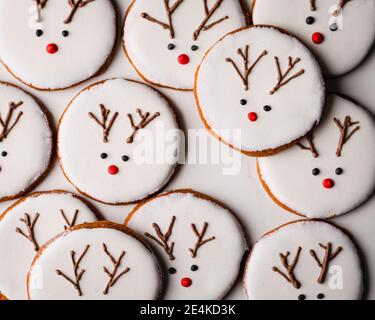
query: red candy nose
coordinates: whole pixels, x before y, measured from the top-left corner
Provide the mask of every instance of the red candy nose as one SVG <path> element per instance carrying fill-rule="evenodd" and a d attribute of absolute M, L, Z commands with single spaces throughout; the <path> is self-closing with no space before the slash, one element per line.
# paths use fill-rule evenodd
<path fill-rule="evenodd" d="M 56 44 L 52 43 L 50 44 L 48 44 L 46 48 L 46 51 L 50 54 L 55 54 L 58 50 L 58 46 Z"/>
<path fill-rule="evenodd" d="M 180 54 L 182 55 L 178 56 L 177 61 L 178 59 L 178 63 L 182 64 L 180 65 L 185 65 L 189 63 L 190 61 L 189 55 L 188 57 L 186 54 Z"/>
<path fill-rule="evenodd" d="M 318 32 L 316 32 L 312 34 L 312 40 L 315 44 L 319 44 L 323 43 L 324 39 L 324 35 Z"/>
<path fill-rule="evenodd" d="M 326 178 L 328 179 L 324 179 L 322 183 L 323 187 L 327 189 L 333 188 L 335 183 L 334 182 L 332 179 Z"/>
<path fill-rule="evenodd" d="M 108 173 L 112 175 L 116 175 L 119 171 L 118 167 L 114 165 L 112 165 L 108 167 Z"/>
<path fill-rule="evenodd" d="M 258 121 L 257 120 L 257 114 L 254 112 L 250 112 L 248 115 L 248 119 L 252 122 Z"/>
<path fill-rule="evenodd" d="M 185 278 L 181 279 L 181 285 L 184 287 L 190 287 L 192 284 L 192 280 L 189 278 Z"/>

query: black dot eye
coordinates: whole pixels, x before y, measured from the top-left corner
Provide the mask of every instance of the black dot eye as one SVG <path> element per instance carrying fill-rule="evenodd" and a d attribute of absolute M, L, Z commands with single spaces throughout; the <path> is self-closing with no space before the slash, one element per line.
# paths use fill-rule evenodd
<path fill-rule="evenodd" d="M 170 274 L 174 274 L 178 271 L 174 268 L 172 267 L 168 269 L 168 273 Z"/>
<path fill-rule="evenodd" d="M 37 32 L 35 33 L 37 37 L 41 37 L 43 34 L 43 30 L 39 29 L 35 31 Z"/>
<path fill-rule="evenodd" d="M 198 46 L 194 45 L 191 47 L 192 52 L 193 51 L 197 51 L 198 50 Z"/>
<path fill-rule="evenodd" d="M 319 175 L 320 173 L 320 169 L 316 168 L 315 168 L 312 170 L 312 174 L 315 176 Z"/>
<path fill-rule="evenodd" d="M 192 265 L 191 267 L 191 271 L 193 271 L 193 272 L 198 270 L 200 268 L 196 265 Z"/>
<path fill-rule="evenodd" d="M 108 154 L 107 153 L 103 153 L 100 155 L 101 159 L 105 159 L 108 158 Z"/>
<path fill-rule="evenodd" d="M 310 16 L 306 18 L 306 22 L 308 25 L 312 25 L 315 21 L 315 18 L 311 16 Z"/>
<path fill-rule="evenodd" d="M 318 298 L 320 300 L 325 298 L 325 295 L 323 293 L 319 293 L 317 296 L 317 300 Z"/>
<path fill-rule="evenodd" d="M 69 31 L 65 30 L 63 31 L 62 32 L 62 36 L 64 37 L 68 37 L 69 33 Z"/>
<path fill-rule="evenodd" d="M 122 160 L 125 162 L 129 161 L 130 158 L 128 156 L 124 155 L 123 157 L 122 155 Z"/>
<path fill-rule="evenodd" d="M 333 30 L 333 32 L 338 30 L 338 26 L 337 23 L 334 23 L 330 25 L 329 28 L 332 32 Z"/>
<path fill-rule="evenodd" d="M 271 111 L 272 110 L 271 106 L 267 105 L 263 107 L 264 111 L 267 112 Z"/>
<path fill-rule="evenodd" d="M 241 99 L 240 102 L 241 106 L 242 104 L 243 106 L 247 104 L 247 100 L 243 99 Z"/>
<path fill-rule="evenodd" d="M 335 171 L 336 175 L 340 175 L 343 174 L 344 170 L 343 169 L 339 167 L 339 169 L 338 167 Z"/>
<path fill-rule="evenodd" d="M 304 294 L 300 294 L 298 297 L 298 300 L 306 300 L 306 296 Z"/>
<path fill-rule="evenodd" d="M 176 46 L 173 44 L 172 43 L 168 44 L 168 48 L 167 46 L 168 50 L 172 50 L 175 49 Z"/>
<path fill-rule="evenodd" d="M 9 154 L 5 151 L 4 151 L 0 153 L 2 154 L 0 155 L 3 157 L 5 157 Z"/>

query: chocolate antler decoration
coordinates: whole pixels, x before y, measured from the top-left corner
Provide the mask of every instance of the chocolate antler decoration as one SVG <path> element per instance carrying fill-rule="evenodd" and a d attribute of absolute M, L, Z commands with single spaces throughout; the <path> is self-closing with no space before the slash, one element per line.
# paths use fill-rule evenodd
<path fill-rule="evenodd" d="M 281 275 L 286 281 L 290 283 L 298 290 L 301 286 L 300 282 L 297 280 L 294 274 L 294 270 L 299 258 L 302 249 L 303 248 L 299 247 L 298 248 L 292 263 L 290 264 L 289 265 L 288 258 L 291 252 L 287 251 L 285 255 L 281 253 L 279 255 L 282 264 L 286 271 L 286 273 L 285 273 L 281 271 L 276 267 L 272 267 L 272 270 L 277 273 Z"/>
<path fill-rule="evenodd" d="M 132 131 L 131 135 L 127 138 L 126 142 L 130 144 L 134 142 L 134 137 L 138 130 L 145 128 L 146 126 L 158 117 L 160 116 L 160 113 L 158 112 L 151 116 L 149 112 L 147 112 L 143 115 L 142 111 L 140 109 L 136 109 L 136 113 L 138 114 L 140 119 L 139 124 L 135 125 L 132 115 L 130 114 L 127 115 L 130 122 L 131 127 L 133 131 Z"/>
<path fill-rule="evenodd" d="M 45 7 L 48 1 L 49 0 L 32 0 L 36 3 L 37 13 L 37 22 L 41 22 L 42 20 L 41 11 L 42 13 L 42 11 Z"/>
<path fill-rule="evenodd" d="M 119 114 L 118 112 L 115 112 L 110 120 L 109 121 L 109 116 L 111 112 L 110 110 L 105 108 L 104 104 L 100 104 L 100 106 L 102 121 L 98 121 L 100 120 L 92 113 L 89 113 L 89 117 L 93 119 L 103 130 L 103 141 L 104 143 L 108 143 L 108 136 L 113 125 Z"/>
<path fill-rule="evenodd" d="M 68 16 L 64 21 L 65 24 L 68 24 L 72 22 L 74 16 L 78 9 L 79 9 L 96 0 L 68 0 L 68 3 L 71 8 L 71 10 Z"/>
<path fill-rule="evenodd" d="M 327 245 L 322 245 L 324 244 L 319 243 L 319 246 L 324 249 L 324 255 L 322 263 L 314 250 L 310 250 L 310 253 L 318 265 L 321 270 L 321 272 L 317 281 L 320 285 L 321 284 L 325 282 L 326 275 L 328 271 L 329 264 L 332 260 L 336 258 L 338 254 L 342 251 L 342 247 L 338 247 L 335 252 L 332 253 L 332 245 L 331 243 L 327 243 Z"/>
<path fill-rule="evenodd" d="M 65 213 L 63 209 L 60 209 L 60 212 L 63 218 L 66 223 L 65 227 L 64 225 L 64 230 L 66 230 L 70 227 L 76 226 L 75 225 L 78 215 L 79 211 L 80 210 L 76 209 L 74 214 L 71 221 L 70 222 Z"/>
<path fill-rule="evenodd" d="M 170 0 L 164 0 L 164 5 L 168 20 L 168 24 L 152 17 L 148 14 L 144 12 L 141 13 L 141 17 L 149 21 L 157 24 L 160 26 L 164 29 L 169 30 L 170 36 L 173 39 L 175 36 L 175 32 L 174 30 L 172 17 L 174 13 L 176 10 L 184 0 L 176 0 L 174 4 L 170 7 Z"/>
<path fill-rule="evenodd" d="M 194 248 L 189 248 L 189 250 L 191 253 L 192 258 L 195 258 L 197 255 L 198 250 L 204 245 L 211 241 L 215 240 L 215 237 L 213 236 L 209 238 L 205 239 L 204 238 L 206 232 L 208 227 L 208 223 L 206 222 L 205 222 L 201 231 L 201 232 L 198 231 L 196 226 L 193 222 L 191 225 L 193 231 L 197 239 Z"/>
<path fill-rule="evenodd" d="M 4 120 L 1 116 L 0 114 L 0 125 L 2 128 L 0 132 L 0 142 L 1 142 L 5 139 L 6 139 L 9 134 L 14 128 L 17 124 L 20 119 L 23 115 L 22 111 L 19 112 L 16 117 L 12 124 L 11 123 L 14 111 L 24 103 L 21 101 L 17 103 L 11 102 L 9 102 L 8 106 L 9 110 Z"/>
<path fill-rule="evenodd" d="M 319 156 L 319 155 L 316 148 L 313 139 L 314 141 L 313 135 L 311 132 L 310 134 L 306 136 L 306 139 L 308 146 L 303 145 L 300 141 L 300 143 L 297 143 L 297 146 L 301 148 L 303 150 L 307 150 L 311 152 L 314 158 L 320 157 Z"/>
<path fill-rule="evenodd" d="M 310 10 L 312 11 L 316 11 L 316 1 L 314 0 L 309 0 L 310 4 Z"/>
<path fill-rule="evenodd" d="M 73 251 L 70 252 L 71 260 L 73 267 L 74 274 L 75 280 L 73 280 L 59 269 L 56 270 L 57 275 L 62 277 L 66 280 L 73 285 L 73 286 L 77 291 L 79 296 L 83 296 L 80 284 L 80 282 L 86 270 L 82 269 L 81 271 L 80 266 L 80 264 L 83 258 L 86 254 L 89 249 L 90 245 L 87 245 L 82 253 L 78 259 L 77 261 L 76 258 L 76 253 L 77 252 Z"/>
<path fill-rule="evenodd" d="M 340 12 L 341 10 L 342 12 L 343 8 L 350 0 L 339 0 L 338 7 L 333 14 L 334 16 L 338 16 L 338 15 Z"/>
<path fill-rule="evenodd" d="M 35 214 L 31 221 L 31 219 L 30 215 L 28 213 L 24 213 L 24 217 L 19 220 L 24 223 L 26 227 L 27 231 L 27 235 L 23 230 L 21 230 L 18 226 L 15 231 L 30 241 L 33 245 L 36 252 L 39 251 L 39 246 L 35 238 L 34 229 L 36 223 L 39 217 L 39 213 L 35 213 Z"/>
<path fill-rule="evenodd" d="M 152 225 L 155 231 L 158 238 L 157 238 L 152 235 L 148 233 L 145 233 L 145 236 L 151 239 L 156 242 L 159 246 L 163 247 L 170 260 L 174 260 L 175 258 L 173 255 L 173 251 L 175 243 L 173 242 L 170 244 L 168 244 L 169 239 L 172 233 L 172 232 L 176 218 L 177 217 L 173 216 L 167 231 L 165 234 L 162 233 L 158 224 L 154 223 Z"/>
<path fill-rule="evenodd" d="M 237 52 L 241 57 L 243 60 L 244 69 L 242 73 L 239 68 L 235 62 L 230 58 L 226 58 L 226 62 L 231 63 L 237 73 L 240 77 L 245 87 L 246 92 L 249 88 L 249 76 L 252 71 L 259 61 L 266 55 L 267 55 L 267 51 L 265 50 L 261 53 L 251 66 L 249 66 L 249 45 L 246 45 L 244 52 L 240 47 L 237 51 Z"/>
<path fill-rule="evenodd" d="M 36 2 L 37 6 L 42 9 L 44 9 L 44 8 L 46 5 L 48 1 L 49 0 L 34 0 L 32 1 Z"/>
<path fill-rule="evenodd" d="M 203 0 L 205 15 L 205 17 L 200 24 L 193 34 L 193 40 L 196 41 L 202 31 L 206 31 L 217 25 L 225 20 L 229 18 L 229 16 L 225 16 L 209 24 L 207 24 L 210 19 L 214 14 L 218 8 L 219 8 L 223 1 L 224 0 L 217 0 L 215 4 L 213 5 L 211 9 L 208 6 L 208 0 Z"/>
<path fill-rule="evenodd" d="M 119 258 L 116 260 L 108 250 L 106 244 L 103 243 L 103 250 L 107 256 L 108 256 L 111 261 L 113 265 L 113 271 L 111 272 L 104 266 L 103 268 L 104 272 L 108 275 L 109 279 L 106 287 L 104 291 L 103 292 L 104 295 L 107 295 L 109 293 L 109 289 L 115 285 L 120 278 L 130 271 L 130 268 L 125 268 L 122 272 L 117 275 L 117 273 L 118 269 L 121 264 L 122 260 L 125 255 L 125 251 L 121 251 Z"/>
<path fill-rule="evenodd" d="M 299 57 L 293 60 L 292 56 L 288 58 L 288 67 L 284 73 L 282 73 L 279 58 L 275 56 L 275 58 L 274 56 L 277 72 L 277 83 L 274 88 L 270 91 L 270 95 L 272 95 L 279 90 L 279 89 L 287 84 L 291 81 L 299 77 L 306 72 L 304 71 L 306 70 L 302 69 L 288 78 L 288 76 L 290 73 L 294 68 L 301 60 Z"/>
<path fill-rule="evenodd" d="M 343 124 L 336 118 L 334 118 L 334 121 L 340 131 L 340 136 L 338 146 L 336 152 L 337 157 L 341 157 L 343 147 L 350 139 L 360 128 L 360 126 L 356 126 L 351 132 L 348 132 L 351 127 L 356 125 L 360 123 L 358 122 L 352 122 L 350 116 L 346 116 Z"/>

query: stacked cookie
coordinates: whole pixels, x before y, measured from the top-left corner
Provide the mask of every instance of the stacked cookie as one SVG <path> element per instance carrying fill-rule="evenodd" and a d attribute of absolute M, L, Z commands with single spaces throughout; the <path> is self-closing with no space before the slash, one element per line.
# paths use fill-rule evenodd
<path fill-rule="evenodd" d="M 196 73 L 194 91 L 201 119 L 211 134 L 229 146 L 249 156 L 256 156 L 258 176 L 265 190 L 273 201 L 284 209 L 300 216 L 303 220 L 291 223 L 269 232 L 253 246 L 247 262 L 243 281 L 246 297 L 252 299 L 360 299 L 363 295 L 364 287 L 361 263 L 357 248 L 345 232 L 323 220 L 353 211 L 373 195 L 375 168 L 374 160 L 375 150 L 367 147 L 374 144 L 375 128 L 372 115 L 349 99 L 333 94 L 325 95 L 324 75 L 339 76 L 358 66 L 373 45 L 375 30 L 373 23 L 375 4 L 369 1 L 287 1 L 257 0 L 252 2 L 253 26 L 231 32 L 221 39 L 207 52 Z M 234 141 L 222 134 L 222 128 L 241 129 L 242 138 Z M 338 59 L 341 51 L 347 50 L 348 37 L 362 49 Z M 361 17 L 366 21 L 362 26 L 369 26 L 364 37 L 356 37 L 356 28 Z M 305 13 L 305 18 L 298 20 L 296 13 Z"/>
<path fill-rule="evenodd" d="M 133 0 L 125 13 L 122 47 L 128 60 L 143 81 L 115 78 L 92 83 L 72 97 L 58 123 L 56 135 L 50 115 L 40 101 L 14 84 L 0 82 L 0 180 L 0 202 L 17 199 L 0 217 L 0 260 L 7 262 L 0 265 L 0 299 L 56 300 L 69 299 L 223 299 L 242 272 L 245 295 L 249 299 L 362 299 L 364 280 L 358 249 L 347 232 L 324 220 L 355 210 L 372 196 L 375 186 L 374 142 L 375 126 L 371 114 L 347 98 L 326 93 L 325 79 L 349 72 L 361 63 L 373 44 L 375 5 L 372 0 L 341 1 L 287 0 L 252 0 L 252 26 L 243 0 Z M 101 74 L 115 53 L 118 15 L 111 0 L 56 1 L 52 0 L 5 0 L 0 5 L 0 60 L 14 77 L 32 89 L 53 91 L 67 89 Z M 285 210 L 300 216 L 298 220 L 270 231 L 252 247 L 245 266 L 242 262 L 248 248 L 243 229 L 234 214 L 217 200 L 189 188 L 161 193 L 178 168 L 184 144 L 176 114 L 177 106 L 152 86 L 193 92 L 200 117 L 207 130 L 222 143 L 246 156 L 257 158 L 255 170 L 269 198 Z M 56 155 L 64 177 L 80 195 L 58 190 L 30 193 L 47 175 Z M 102 220 L 100 214 L 86 198 L 105 205 L 135 205 L 122 225 Z M 342 50 L 354 51 L 339 60 Z M 242 133 L 234 139 L 230 134 L 234 129 Z M 11 25 L 13 33 L 4 32 Z"/>

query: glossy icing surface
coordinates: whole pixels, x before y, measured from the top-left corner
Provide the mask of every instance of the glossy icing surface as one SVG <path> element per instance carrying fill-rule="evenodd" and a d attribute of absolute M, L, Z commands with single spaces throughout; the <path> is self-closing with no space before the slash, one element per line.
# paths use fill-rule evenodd
<path fill-rule="evenodd" d="M 325 87 L 319 66 L 309 50 L 295 38 L 279 31 L 273 27 L 255 26 L 228 35 L 219 41 L 208 53 L 200 66 L 196 79 L 195 92 L 203 120 L 213 133 L 238 149 L 247 152 L 264 152 L 284 146 L 302 137 L 314 127 L 319 121 L 323 110 L 325 97 Z M 233 136 L 236 129 L 240 134 Z"/>
<path fill-rule="evenodd" d="M 268 234 L 259 240 L 253 248 L 247 264 L 247 268 L 244 277 L 244 288 L 248 298 L 252 300 L 295 300 L 299 299 L 314 300 L 320 299 L 331 300 L 352 300 L 361 299 L 363 294 L 363 274 L 360 259 L 356 247 L 347 235 L 339 229 L 327 223 L 315 221 L 301 221 L 303 222 L 292 223 Z M 326 269 L 326 275 L 322 283 L 317 282 L 321 274 L 321 269 L 309 250 L 314 251 L 318 260 L 323 263 L 326 250 L 319 245 L 331 244 L 330 259 Z M 296 288 L 278 272 L 273 271 L 275 267 L 290 279 L 290 275 L 283 267 L 280 254 L 287 255 L 288 251 L 287 265 L 294 265 L 293 274 L 300 287 Z M 300 247 L 300 254 L 296 254 Z"/>
<path fill-rule="evenodd" d="M 276 25 L 290 31 L 301 39 L 314 53 L 318 58 L 326 74 L 333 76 L 341 75 L 350 71 L 359 65 L 368 53 L 373 45 L 375 36 L 375 26 L 374 22 L 375 14 L 375 3 L 371 0 L 363 0 L 347 1 L 337 17 L 334 14 L 338 8 L 339 0 L 333 0 L 315 1 L 315 10 L 311 10 L 310 0 L 256 0 L 253 12 L 253 19 L 255 24 L 269 24 Z M 313 42 L 313 35 L 318 33 L 323 36 L 323 42 L 319 44 Z M 307 23 L 308 17 L 312 18 L 311 22 Z"/>
<path fill-rule="evenodd" d="M 190 300 L 194 299 L 203 300 L 221 299 L 228 293 L 237 278 L 243 256 L 247 247 L 241 227 L 231 212 L 215 203 L 203 198 L 192 192 L 182 192 L 176 191 L 159 196 L 140 206 L 128 219 L 128 226 L 144 236 L 159 254 L 163 261 L 166 268 L 167 280 L 167 286 L 165 290 L 165 299 Z M 167 241 L 168 250 L 164 250 L 156 240 L 160 241 L 156 232 L 158 226 L 164 235 L 170 230 L 170 235 Z M 200 235 L 201 241 L 197 240 Z"/>
<path fill-rule="evenodd" d="M 38 248 L 51 238 L 64 231 L 65 227 L 86 222 L 93 222 L 97 220 L 95 213 L 79 198 L 72 194 L 58 191 L 58 192 L 36 193 L 22 199 L 6 211 L 0 221 L 0 260 L 4 262 L 0 264 L 0 290 L 9 300 L 24 300 L 27 298 L 26 291 L 26 275 L 36 253 L 35 248 L 36 243 Z M 28 237 L 31 235 L 25 222 L 25 214 L 29 215 L 30 224 L 36 219 L 32 231 L 34 236 L 35 244 L 20 233 L 20 231 Z"/>
<path fill-rule="evenodd" d="M 8 68 L 11 73 L 28 85 L 41 89 L 63 89 L 83 81 L 95 75 L 104 64 L 111 54 L 116 36 L 116 14 L 112 2 L 107 0 L 83 1 L 86 5 L 80 6 L 76 11 L 70 23 L 64 23 L 73 10 L 68 1 L 60 1 L 48 0 L 44 8 L 39 11 L 35 1 L 25 0 L 14 1 L 10 0 L 2 0 L 0 4 L 0 59 Z"/>
<path fill-rule="evenodd" d="M 317 154 L 316 158 L 311 151 L 302 149 L 297 145 L 284 152 L 272 157 L 258 159 L 261 178 L 268 187 L 275 198 L 283 204 L 297 212 L 312 218 L 325 218 L 346 213 L 356 208 L 372 196 L 375 188 L 375 149 L 371 146 L 375 145 L 375 127 L 373 115 L 352 102 L 336 95 L 329 95 L 327 101 L 327 112 L 322 122 L 313 133 L 313 144 Z M 350 121 L 350 125 L 344 129 L 345 133 L 340 131 L 335 119 L 343 126 L 347 117 Z M 342 144 L 340 156 L 336 154 L 343 136 L 346 142 Z M 310 147 L 308 142 L 305 138 L 300 144 L 305 147 Z M 332 186 L 326 185 L 327 181 L 333 182 Z"/>

